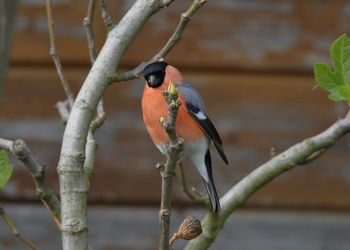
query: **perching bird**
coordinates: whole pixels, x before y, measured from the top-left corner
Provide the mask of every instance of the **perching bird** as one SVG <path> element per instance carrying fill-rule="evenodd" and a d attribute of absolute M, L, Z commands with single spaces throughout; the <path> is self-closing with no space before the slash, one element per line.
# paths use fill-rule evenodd
<path fill-rule="evenodd" d="M 219 198 L 214 184 L 210 151 L 210 145 L 213 143 L 224 162 L 228 165 L 228 161 L 223 149 L 221 139 L 216 129 L 208 117 L 206 111 L 203 100 L 199 94 L 188 81 L 184 81 L 180 72 L 174 67 L 164 62 L 152 63 L 145 67 L 143 74 L 146 81 L 143 94 L 142 103 L 143 118 L 147 129 L 154 143 L 161 152 L 166 155 L 166 144 L 168 141 L 168 136 L 159 122 L 161 116 L 167 119 L 168 115 L 168 110 L 166 102 L 162 94 L 162 90 L 168 90 L 169 81 L 172 81 L 179 90 L 179 99 L 183 105 L 180 106 L 176 122 L 176 134 L 184 140 L 183 157 L 189 158 L 197 168 L 203 180 L 214 212 L 218 212 L 220 208 Z"/>

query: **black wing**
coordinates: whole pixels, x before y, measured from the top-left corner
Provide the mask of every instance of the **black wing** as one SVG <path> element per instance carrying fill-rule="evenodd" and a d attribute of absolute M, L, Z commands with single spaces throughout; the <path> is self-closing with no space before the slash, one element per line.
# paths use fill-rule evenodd
<path fill-rule="evenodd" d="M 206 134 L 213 142 L 218 152 L 225 163 L 228 164 L 228 161 L 223 149 L 222 145 L 222 141 L 215 127 L 208 117 L 205 108 L 203 100 L 199 94 L 187 80 L 182 85 L 178 86 L 179 90 L 184 97 L 186 104 L 187 110 L 196 121 Z"/>

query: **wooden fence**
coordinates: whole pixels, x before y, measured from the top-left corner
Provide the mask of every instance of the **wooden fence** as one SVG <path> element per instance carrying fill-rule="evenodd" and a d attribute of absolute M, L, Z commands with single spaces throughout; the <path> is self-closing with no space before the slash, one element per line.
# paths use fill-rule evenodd
<path fill-rule="evenodd" d="M 207 103 L 208 113 L 222 135 L 224 146 L 230 162 L 228 167 L 221 162 L 218 155 L 214 153 L 214 174 L 219 194 L 223 194 L 243 177 L 271 157 L 271 149 L 278 153 L 306 138 L 322 131 L 346 113 L 347 105 L 329 101 L 325 92 L 316 88 L 312 73 L 312 64 L 317 61 L 330 62 L 328 50 L 331 44 L 340 34 L 350 32 L 350 2 L 343 0 L 306 1 L 290 0 L 277 1 L 273 0 L 218 0 L 208 2 L 194 17 L 185 32 L 182 40 L 166 60 L 179 68 L 200 92 Z M 44 1 L 23 0 L 20 4 L 13 44 L 11 60 L 3 99 L 0 109 L 0 137 L 11 139 L 22 138 L 28 143 L 34 153 L 46 167 L 47 178 L 54 190 L 58 192 L 58 186 L 56 169 L 64 127 L 60 122 L 54 105 L 65 98 L 50 57 Z M 112 85 L 105 94 L 107 120 L 97 133 L 99 146 L 96 165 L 91 184 L 90 202 L 95 204 L 146 205 L 158 206 L 160 194 L 160 179 L 158 171 L 153 166 L 164 158 L 152 144 L 143 125 L 140 107 L 143 79 Z M 311 164 L 297 167 L 268 184 L 251 197 L 246 207 L 261 208 L 349 210 L 350 206 L 350 195 L 349 136 L 345 136 L 320 158 Z M 84 29 L 81 22 L 86 13 L 86 0 L 58 0 L 53 2 L 58 51 L 63 63 L 65 73 L 76 94 L 90 67 Z M 155 15 L 128 50 L 122 62 L 121 72 L 151 58 L 164 44 L 176 26 L 181 13 L 189 6 L 190 1 L 179 0 Z M 12 158 L 15 168 L 14 176 L 0 195 L 1 201 L 37 201 L 33 183 L 27 170 Z M 117 22 L 134 1 L 109 0 L 111 15 Z M 98 49 L 102 46 L 106 33 L 97 8 L 94 29 Z M 182 192 L 178 178 L 175 185 L 174 204 L 178 207 L 188 207 L 193 205 Z M 186 163 L 186 173 L 189 183 L 199 189 L 203 188 L 199 177 L 191 163 Z M 334 237 L 334 241 L 347 246 L 346 239 Z M 122 246 L 117 249 L 129 249 Z"/>

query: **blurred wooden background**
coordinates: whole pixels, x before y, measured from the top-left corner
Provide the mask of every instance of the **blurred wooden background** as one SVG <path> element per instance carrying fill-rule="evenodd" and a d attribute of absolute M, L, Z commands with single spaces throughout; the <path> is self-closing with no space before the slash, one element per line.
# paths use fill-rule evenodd
<path fill-rule="evenodd" d="M 209 114 L 222 136 L 230 166 L 226 167 L 214 152 L 214 176 L 220 194 L 224 194 L 229 188 L 251 171 L 270 158 L 271 147 L 278 153 L 299 141 L 322 131 L 346 112 L 346 105 L 333 103 L 327 99 L 326 93 L 319 89 L 315 89 L 311 66 L 318 61 L 329 62 L 329 49 L 331 42 L 343 33 L 349 33 L 350 2 L 338 0 L 311 0 L 307 1 L 287 0 L 217 0 L 210 1 L 196 14 L 186 30 L 182 40 L 167 58 L 168 62 L 178 67 L 200 92 L 205 100 Z M 64 100 L 64 95 L 50 57 L 44 1 L 32 0 L 23 0 L 20 4 L 13 44 L 11 59 L 4 95 L 0 108 L 0 136 L 9 139 L 23 138 L 28 144 L 34 153 L 46 167 L 47 176 L 52 187 L 57 191 L 58 187 L 56 169 L 64 127 L 60 122 L 54 106 L 56 102 Z M 115 84 L 108 89 L 105 96 L 107 116 L 107 121 L 97 132 L 99 145 L 90 198 L 90 203 L 110 205 L 158 206 L 160 193 L 160 176 L 154 165 L 163 158 L 151 142 L 143 125 L 140 108 L 143 80 L 137 80 L 127 83 Z M 249 201 L 245 208 L 264 209 L 324 209 L 331 211 L 350 211 L 350 177 L 348 137 L 345 137 L 314 163 L 296 168 L 278 178 L 256 193 Z M 55 0 L 54 13 L 58 50 L 67 77 L 76 92 L 90 68 L 86 40 L 82 20 L 86 13 L 87 0 Z M 156 14 L 130 47 L 122 62 L 121 72 L 151 58 L 165 43 L 177 24 L 181 13 L 190 5 L 191 1 L 177 0 L 168 8 Z M 37 200 L 31 177 L 21 164 L 14 160 L 15 172 L 11 181 L 0 194 L 0 200 L 20 202 Z M 117 22 L 134 1 L 120 0 L 110 0 L 110 10 L 113 18 Z M 179 181 L 175 185 L 174 204 L 179 210 L 193 205 L 182 192 Z M 102 46 L 106 33 L 97 7 L 94 28 L 98 49 Z M 187 181 L 201 190 L 202 184 L 198 175 L 191 164 L 186 164 Z"/>

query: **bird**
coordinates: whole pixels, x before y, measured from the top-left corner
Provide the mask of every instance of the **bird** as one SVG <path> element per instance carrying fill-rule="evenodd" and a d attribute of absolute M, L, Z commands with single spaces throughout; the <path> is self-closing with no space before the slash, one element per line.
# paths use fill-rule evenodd
<path fill-rule="evenodd" d="M 164 61 L 147 64 L 143 71 L 143 75 L 146 82 L 144 88 L 141 103 L 144 123 L 151 138 L 156 147 L 165 155 L 167 155 L 167 146 L 168 138 L 167 134 L 159 121 L 161 117 L 167 119 L 168 115 L 168 106 L 162 94 L 162 90 L 167 90 L 170 82 L 174 84 L 179 91 L 179 95 L 178 99 L 182 104 L 179 108 L 175 126 L 177 135 L 184 140 L 184 145 L 181 157 L 190 159 L 198 171 L 204 183 L 211 205 L 212 211 L 216 213 L 220 211 L 220 203 L 218 194 L 214 183 L 210 150 L 210 145 L 213 144 L 224 162 L 228 165 L 228 161 L 223 148 L 221 138 L 215 127 L 208 117 L 203 99 L 198 92 L 189 81 L 185 80 L 178 69 Z"/>

